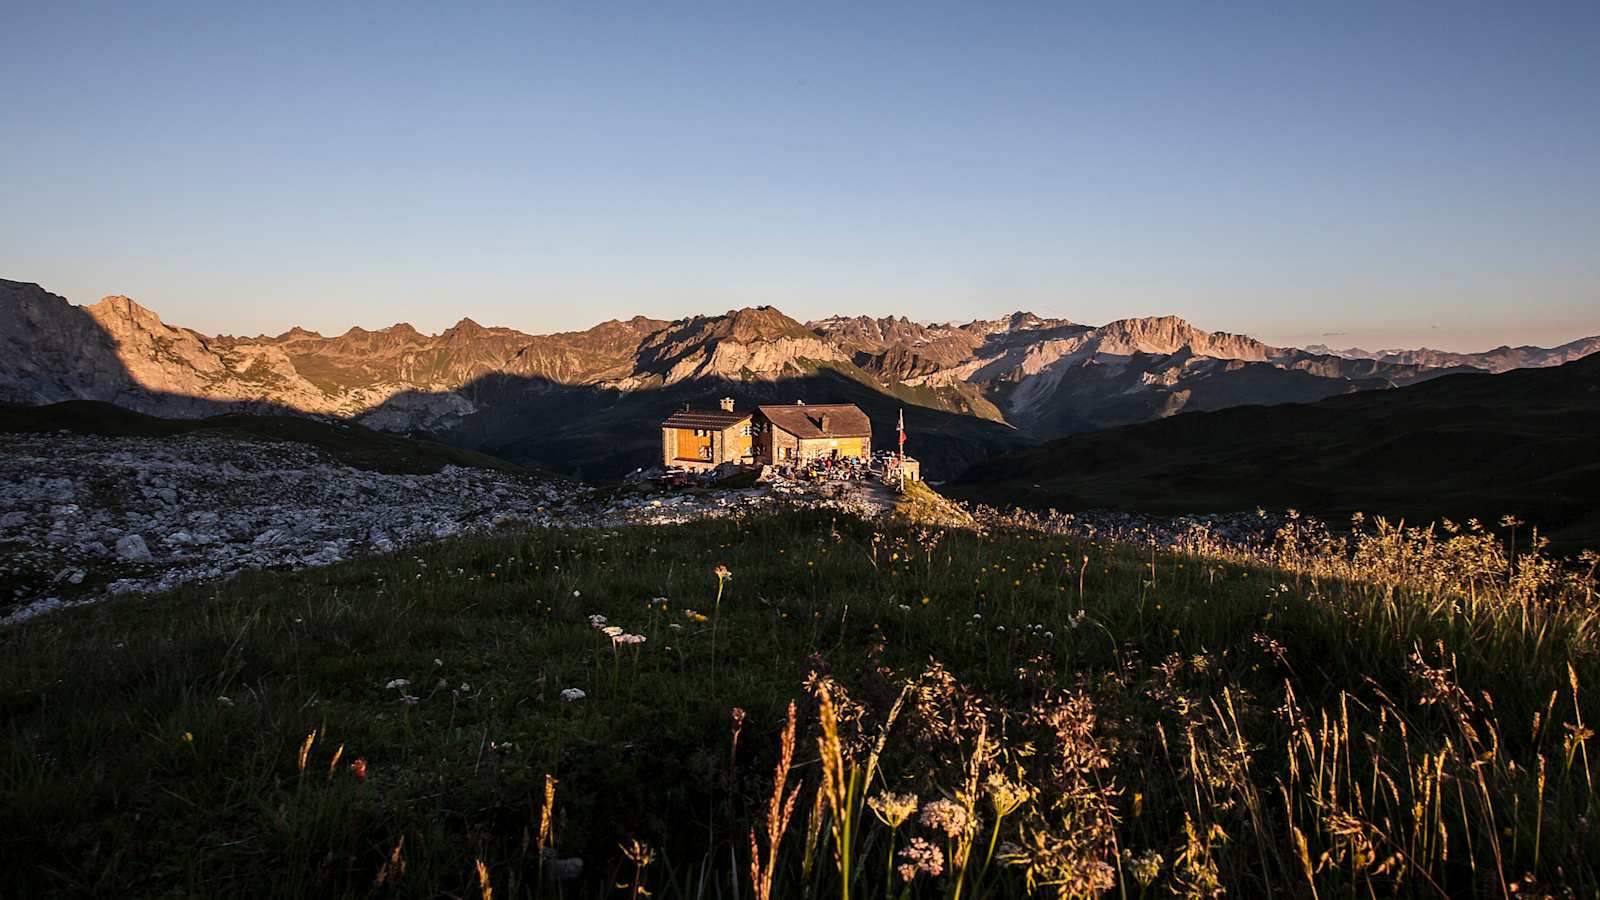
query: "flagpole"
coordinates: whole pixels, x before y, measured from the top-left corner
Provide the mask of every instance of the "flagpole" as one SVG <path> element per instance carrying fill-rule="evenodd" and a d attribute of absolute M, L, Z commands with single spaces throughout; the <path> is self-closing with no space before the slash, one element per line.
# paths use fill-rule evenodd
<path fill-rule="evenodd" d="M 899 461 L 898 470 L 900 484 L 899 489 L 903 493 L 905 489 L 904 445 L 906 440 L 903 407 L 899 411 L 897 424 Z"/>

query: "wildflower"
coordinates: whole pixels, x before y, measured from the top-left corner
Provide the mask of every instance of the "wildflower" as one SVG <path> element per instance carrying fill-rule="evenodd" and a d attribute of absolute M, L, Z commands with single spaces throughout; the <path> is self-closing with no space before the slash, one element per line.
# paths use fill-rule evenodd
<path fill-rule="evenodd" d="M 403 690 L 399 699 L 402 704 L 409 707 L 417 705 L 420 701 L 419 697 L 410 694 L 404 691 Z"/>
<path fill-rule="evenodd" d="M 385 686 L 386 689 L 398 689 L 403 690 L 411 685 L 409 680 L 404 678 L 397 678 L 389 681 Z"/>
<path fill-rule="evenodd" d="M 607 626 L 601 629 L 602 633 L 616 641 L 625 633 L 621 627 L 612 625 L 613 626 Z"/>
<path fill-rule="evenodd" d="M 1163 857 L 1154 850 L 1149 850 L 1137 857 L 1133 856 L 1131 850 L 1123 850 L 1123 859 L 1134 879 L 1143 888 L 1147 888 L 1159 875 L 1164 862 Z"/>
<path fill-rule="evenodd" d="M 569 688 L 561 691 L 559 696 L 562 701 L 569 702 L 573 702 L 586 698 L 586 692 L 577 688 Z"/>
<path fill-rule="evenodd" d="M 618 643 L 629 645 L 636 645 L 645 643 L 647 639 L 644 635 L 638 634 L 623 634 L 618 637 L 613 639 Z"/>
<path fill-rule="evenodd" d="M 915 793 L 898 794 L 890 792 L 882 792 L 869 799 L 868 805 L 879 819 L 890 828 L 898 828 L 917 811 L 919 801 Z"/>
<path fill-rule="evenodd" d="M 921 824 L 932 830 L 941 831 L 948 837 L 955 837 L 966 831 L 970 824 L 970 817 L 966 808 L 960 804 L 947 799 L 939 799 L 924 805 L 920 817 Z"/>
<path fill-rule="evenodd" d="M 442 659 L 438 658 L 434 658 L 433 662 L 436 667 L 442 667 L 443 663 Z"/>
<path fill-rule="evenodd" d="M 685 609 L 684 612 L 686 618 L 698 623 L 703 623 L 709 621 L 709 617 L 691 609 Z"/>
<path fill-rule="evenodd" d="M 225 707 L 231 707 L 235 705 L 233 700 L 229 697 L 225 695 L 220 695 L 217 699 L 218 704 Z"/>
<path fill-rule="evenodd" d="M 1031 793 L 1025 785 L 1010 780 L 1000 773 L 996 772 L 990 775 L 985 783 L 985 790 L 989 797 L 997 817 L 1003 818 L 1013 812 L 1030 798 Z"/>
<path fill-rule="evenodd" d="M 186 743 L 193 744 L 194 740 L 192 732 L 185 731 L 182 736 L 182 740 Z"/>
<path fill-rule="evenodd" d="M 607 623 L 607 619 L 604 615 L 596 614 L 591 614 L 588 619 L 592 627 L 598 630 L 605 627 Z"/>
<path fill-rule="evenodd" d="M 932 877 L 936 877 L 943 873 L 944 855 L 942 850 L 921 837 L 916 837 L 904 848 L 898 854 L 907 861 L 897 867 L 897 871 L 903 880 L 909 882 L 922 872 Z"/>
<path fill-rule="evenodd" d="M 351 770 L 358 780 L 364 782 L 367 776 L 367 761 L 363 758 L 357 758 L 351 764 Z"/>

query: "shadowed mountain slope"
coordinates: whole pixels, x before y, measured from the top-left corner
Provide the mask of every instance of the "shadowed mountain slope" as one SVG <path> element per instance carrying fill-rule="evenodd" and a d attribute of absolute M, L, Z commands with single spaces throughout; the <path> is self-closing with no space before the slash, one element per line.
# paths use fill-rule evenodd
<path fill-rule="evenodd" d="M 236 437 L 243 440 L 285 441 L 310 445 L 355 468 L 394 474 L 437 472 L 448 465 L 488 469 L 518 474 L 531 474 L 528 469 L 488 455 L 430 441 L 413 439 L 377 431 L 357 424 L 319 421 L 301 416 L 230 414 L 198 419 L 168 419 L 148 415 L 103 402 L 78 400 L 34 407 L 0 404 L 0 433 L 35 433 L 64 432 L 112 437 L 163 437 L 199 433 Z"/>
<path fill-rule="evenodd" d="M 812 327 L 850 353 L 854 362 L 877 375 L 923 386 L 961 386 L 991 402 L 1005 421 L 1038 438 L 1054 437 L 1168 416 L 1184 411 L 1216 409 L 1251 403 L 1307 402 L 1354 391 L 1408 384 L 1454 371 L 1373 359 L 1356 359 L 1271 346 L 1244 335 L 1206 331 L 1174 316 L 1123 319 L 1096 327 L 1019 312 L 1002 319 L 955 325 L 921 326 L 903 319 L 835 318 L 812 323 Z"/>
<path fill-rule="evenodd" d="M 1566 547 L 1600 545 L 1600 355 L 1559 366 L 1492 374 L 1455 375 L 1396 390 L 1363 392 L 1302 405 L 1254 406 L 1191 414 L 1066 438 L 973 466 L 951 488 L 958 496 L 999 504 L 1061 509 L 1116 508 L 1168 513 L 1292 507 L 1338 518 L 1359 511 L 1421 521 L 1442 515 L 1491 521 L 1508 513 L 1544 526 Z"/>
<path fill-rule="evenodd" d="M 958 411 L 916 404 L 877 384 L 848 363 L 797 361 L 795 372 L 779 379 L 695 379 L 648 390 L 625 390 L 604 386 L 579 386 L 494 375 L 470 386 L 480 397 L 477 410 L 437 437 L 450 443 L 473 448 L 523 464 L 561 471 L 589 479 L 609 479 L 660 462 L 659 422 L 685 405 L 711 409 L 721 397 L 732 396 L 741 411 L 760 404 L 821 403 L 854 403 L 871 418 L 875 446 L 884 450 L 894 446 L 896 418 L 903 409 L 910 440 L 907 447 L 935 477 L 948 477 L 993 454 L 1021 449 L 1031 441 L 1008 426 Z"/>

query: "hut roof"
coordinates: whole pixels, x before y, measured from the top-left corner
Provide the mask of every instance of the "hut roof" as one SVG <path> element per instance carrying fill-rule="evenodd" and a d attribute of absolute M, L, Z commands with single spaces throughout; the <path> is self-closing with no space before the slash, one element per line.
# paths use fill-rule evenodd
<path fill-rule="evenodd" d="M 847 437 L 871 437 L 871 423 L 866 414 L 854 404 L 826 404 L 806 405 L 797 404 L 793 405 L 758 405 L 757 410 L 777 427 L 800 438 Z M 829 427 L 825 432 L 821 426 L 821 418 L 825 413 L 829 419 Z"/>

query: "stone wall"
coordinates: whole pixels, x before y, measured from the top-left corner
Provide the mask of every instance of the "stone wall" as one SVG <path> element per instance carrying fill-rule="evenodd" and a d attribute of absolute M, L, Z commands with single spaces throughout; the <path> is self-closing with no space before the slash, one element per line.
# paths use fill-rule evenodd
<path fill-rule="evenodd" d="M 775 464 L 782 464 L 794 461 L 799 445 L 798 439 L 793 435 L 787 432 L 769 425 L 765 436 L 766 453 L 762 461 Z"/>

